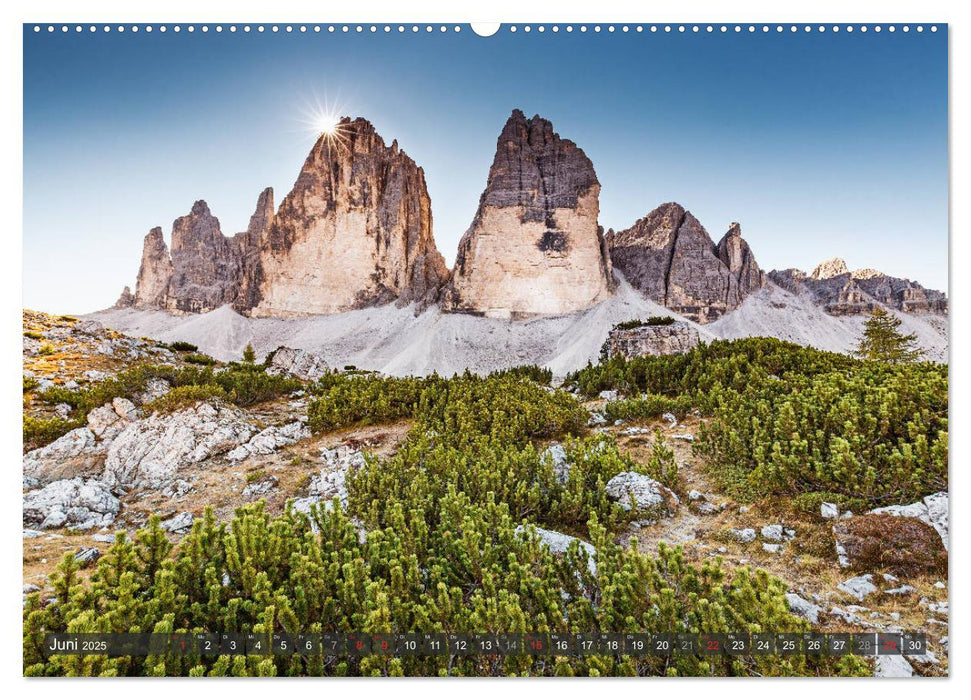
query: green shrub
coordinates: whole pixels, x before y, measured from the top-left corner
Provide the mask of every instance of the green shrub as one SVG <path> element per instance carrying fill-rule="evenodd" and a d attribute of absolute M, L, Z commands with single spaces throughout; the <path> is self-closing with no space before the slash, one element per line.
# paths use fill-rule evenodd
<path fill-rule="evenodd" d="M 39 380 L 33 377 L 23 376 L 23 393 L 33 392 L 40 384 Z"/>
<path fill-rule="evenodd" d="M 299 380 L 284 376 L 267 374 L 261 366 L 233 364 L 223 371 L 214 374 L 213 382 L 222 388 L 231 401 L 240 406 L 247 406 L 275 399 L 301 389 L 304 385 Z"/>
<path fill-rule="evenodd" d="M 75 631 L 180 633 L 211 631 L 297 634 L 303 632 L 583 632 L 808 632 L 809 623 L 789 613 L 783 583 L 764 572 L 739 568 L 729 575 L 715 560 L 694 567 L 677 550 L 661 546 L 655 559 L 615 544 L 594 518 L 588 526 L 597 552 L 595 574 L 577 545 L 561 558 L 553 555 L 529 532 L 517 533 L 518 522 L 501 502 L 475 506 L 465 495 L 452 492 L 441 499 L 439 520 L 431 525 L 416 514 L 397 509 L 392 526 L 372 531 L 362 543 L 354 524 L 340 508 L 314 510 L 309 517 L 291 511 L 272 519 L 260 504 L 240 508 L 230 523 L 217 523 L 209 510 L 174 552 L 155 515 L 132 542 L 121 531 L 85 583 L 70 552 L 51 579 L 56 601 L 42 607 L 36 594 L 29 596 L 23 610 L 23 666 L 25 675 L 79 676 L 418 675 L 428 676 L 525 675 L 865 675 L 870 669 L 857 657 L 755 656 L 590 657 L 468 656 L 341 657 L 156 655 L 147 657 L 47 656 L 41 650 L 45 634 Z"/>
<path fill-rule="evenodd" d="M 194 344 L 184 341 L 176 341 L 168 345 L 172 350 L 182 352 L 189 352 L 194 353 L 198 350 L 198 346 Z"/>
<path fill-rule="evenodd" d="M 603 410 L 604 416 L 611 422 L 618 420 L 645 420 L 657 418 L 666 413 L 671 413 L 677 416 L 681 417 L 690 412 L 694 403 L 691 396 L 680 396 L 673 398 L 665 396 L 652 394 L 633 398 L 607 402 Z"/>
<path fill-rule="evenodd" d="M 211 366 L 217 363 L 215 359 L 207 355 L 199 353 L 189 353 L 182 358 L 184 362 L 206 366 Z"/>
<path fill-rule="evenodd" d="M 201 401 L 220 400 L 226 399 L 226 391 L 218 385 L 207 384 L 205 385 L 190 385 L 175 387 L 160 397 L 145 405 L 146 412 L 172 413 L 194 405 Z"/>
<path fill-rule="evenodd" d="M 37 340 L 40 340 L 44 338 L 44 335 L 42 333 L 34 331 L 26 331 L 22 333 L 24 337 Z"/>
<path fill-rule="evenodd" d="M 826 492 L 879 504 L 910 501 L 947 488 L 948 450 L 948 394 L 947 367 L 930 363 L 906 365 L 861 363 L 851 370 L 807 376 L 789 375 L 785 381 L 751 386 L 743 391 L 728 387 L 712 397 L 713 420 L 702 427 L 695 450 L 708 458 L 711 473 L 718 483 L 738 498 L 751 498 L 773 494 L 792 495 L 809 492 Z"/>
<path fill-rule="evenodd" d="M 38 354 L 42 356 L 46 356 L 54 354 L 56 351 L 52 344 L 46 343 L 38 349 Z"/>
<path fill-rule="evenodd" d="M 612 329 L 619 330 L 628 330 L 648 326 L 665 326 L 675 323 L 675 318 L 668 316 L 651 316 L 645 321 L 638 319 L 634 319 L 622 322 L 614 325 Z"/>
<path fill-rule="evenodd" d="M 544 385 L 550 385 L 553 378 L 552 370 L 534 365 L 522 365 L 493 372 L 491 376 L 500 377 L 520 377 Z"/>
<path fill-rule="evenodd" d="M 34 417 L 24 414 L 23 419 L 23 441 L 25 450 L 35 449 L 50 443 L 73 429 L 83 426 L 86 422 L 81 418 L 63 419 L 59 417 L 42 418 Z"/>

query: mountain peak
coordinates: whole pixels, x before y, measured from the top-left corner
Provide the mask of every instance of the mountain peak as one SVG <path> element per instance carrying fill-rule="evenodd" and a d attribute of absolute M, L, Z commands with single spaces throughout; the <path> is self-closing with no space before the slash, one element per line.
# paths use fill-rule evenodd
<path fill-rule="evenodd" d="M 811 278 L 817 280 L 830 279 L 841 275 L 848 274 L 849 270 L 844 260 L 838 257 L 834 257 L 819 264 L 810 275 Z"/>

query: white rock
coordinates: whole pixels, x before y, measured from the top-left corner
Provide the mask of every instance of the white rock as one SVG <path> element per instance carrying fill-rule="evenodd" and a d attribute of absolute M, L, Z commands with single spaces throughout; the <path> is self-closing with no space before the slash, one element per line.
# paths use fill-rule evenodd
<path fill-rule="evenodd" d="M 278 487 L 279 479 L 274 475 L 270 475 L 247 485 L 242 492 L 243 496 L 248 498 L 265 495 Z"/>
<path fill-rule="evenodd" d="M 596 549 L 590 544 L 577 538 L 555 531 L 548 530 L 534 526 L 527 528 L 521 525 L 516 528 L 516 534 L 534 531 L 541 543 L 545 544 L 553 554 L 565 554 L 574 541 L 579 542 L 580 547 L 587 557 L 587 566 L 590 573 L 596 575 L 597 571 L 596 556 Z"/>
<path fill-rule="evenodd" d="M 178 514 L 162 522 L 161 527 L 166 530 L 175 533 L 182 533 L 187 531 L 191 528 L 194 521 L 194 517 L 191 513 L 186 511 Z"/>
<path fill-rule="evenodd" d="M 946 584 L 942 581 L 938 581 L 933 584 L 935 588 L 943 589 L 946 588 Z"/>
<path fill-rule="evenodd" d="M 772 553 L 778 553 L 784 548 L 784 544 L 778 543 L 774 544 L 770 543 L 763 543 L 762 548 L 765 552 Z"/>
<path fill-rule="evenodd" d="M 567 454 L 563 445 L 559 443 L 553 443 L 541 453 L 541 459 L 547 458 L 551 461 L 555 477 L 560 484 L 565 484 L 568 480 L 571 467 L 567 459 Z"/>
<path fill-rule="evenodd" d="M 839 510 L 837 505 L 832 503 L 825 502 L 821 504 L 820 509 L 821 515 L 823 519 L 835 519 L 839 517 Z"/>
<path fill-rule="evenodd" d="M 669 412 L 666 412 L 662 414 L 661 418 L 669 423 L 671 428 L 677 425 L 678 421 L 675 415 Z"/>
<path fill-rule="evenodd" d="M 606 390 L 599 393 L 599 398 L 608 401 L 616 401 L 618 397 L 618 392 L 614 390 Z"/>
<path fill-rule="evenodd" d="M 96 548 L 92 547 L 90 548 L 81 548 L 74 556 L 74 560 L 83 567 L 95 563 L 100 557 L 100 551 Z"/>
<path fill-rule="evenodd" d="M 900 595 L 898 596 L 907 595 L 913 593 L 916 589 L 912 586 L 908 585 L 903 585 L 896 588 L 888 589 L 883 592 L 888 595 Z"/>
<path fill-rule="evenodd" d="M 93 382 L 102 381 L 106 379 L 108 375 L 104 372 L 99 370 L 91 369 L 83 372 L 82 376 L 87 380 Z"/>
<path fill-rule="evenodd" d="M 877 592 L 877 587 L 872 583 L 873 578 L 872 574 L 865 574 L 865 575 L 854 577 L 843 582 L 836 588 L 852 596 L 861 602 L 870 594 Z"/>
<path fill-rule="evenodd" d="M 160 486 L 172 480 L 180 470 L 187 466 L 227 452 L 250 439 L 256 431 L 240 410 L 217 403 L 201 402 L 194 406 L 169 415 L 157 414 L 130 424 L 117 436 L 108 449 L 104 479 L 111 486 L 133 487 L 138 486 Z"/>
<path fill-rule="evenodd" d="M 63 419 L 67 419 L 70 415 L 72 408 L 70 404 L 64 403 L 60 403 L 55 406 L 54 411 L 57 416 Z"/>
<path fill-rule="evenodd" d="M 293 444 L 299 441 L 310 437 L 310 431 L 302 422 L 297 421 L 283 426 L 272 426 L 258 433 L 245 444 L 234 449 L 227 454 L 227 458 L 231 461 L 241 461 L 253 455 L 268 455 L 277 451 L 282 447 Z"/>
<path fill-rule="evenodd" d="M 272 374 L 284 374 L 311 381 L 318 379 L 329 371 L 328 365 L 320 356 L 305 350 L 296 349 L 280 346 L 273 354 L 267 373 Z"/>
<path fill-rule="evenodd" d="M 104 543 L 112 544 L 116 541 L 116 537 L 114 534 L 100 533 L 92 536 L 93 540 Z"/>
<path fill-rule="evenodd" d="M 815 624 L 819 622 L 819 614 L 824 611 L 820 606 L 816 605 L 794 593 L 787 593 L 786 598 L 791 611 Z"/>
<path fill-rule="evenodd" d="M 147 380 L 144 390 L 135 395 L 135 399 L 138 404 L 142 405 L 150 403 L 162 397 L 168 393 L 171 388 L 168 382 L 161 378 L 158 377 Z"/>
<path fill-rule="evenodd" d="M 743 544 L 753 542 L 756 538 L 756 531 L 752 528 L 745 528 L 743 529 L 731 529 L 729 532 L 735 540 Z"/>
<path fill-rule="evenodd" d="M 902 656 L 898 655 L 878 655 L 876 658 L 874 677 L 887 678 L 895 678 L 912 677 L 914 674 L 913 666 Z"/>
<path fill-rule="evenodd" d="M 37 526 L 44 530 L 65 526 L 71 529 L 82 530 L 110 525 L 119 511 L 120 503 L 103 482 L 92 480 L 85 480 L 77 476 L 75 479 L 55 481 L 38 490 L 29 492 L 23 495 L 23 516 L 24 524 Z"/>
<path fill-rule="evenodd" d="M 591 416 L 588 421 L 588 426 L 594 426 L 605 425 L 607 422 L 606 418 L 599 412 L 591 412 Z"/>
<path fill-rule="evenodd" d="M 31 529 L 23 529 L 22 534 L 22 539 L 34 539 L 43 535 L 43 532 L 37 530 Z"/>
<path fill-rule="evenodd" d="M 689 500 L 694 501 L 705 500 L 705 497 L 703 493 L 697 490 L 690 490 L 688 496 Z"/>
<path fill-rule="evenodd" d="M 692 434 L 686 433 L 681 433 L 679 434 L 674 434 L 671 436 L 673 439 L 691 442 L 694 442 L 695 438 Z"/>
<path fill-rule="evenodd" d="M 45 446 L 26 453 L 23 458 L 23 472 L 24 476 L 36 479 L 38 483 L 45 482 L 61 474 L 61 470 L 65 467 L 65 462 L 81 457 L 103 454 L 105 448 L 97 443 L 94 433 L 86 427 L 81 427 L 70 431 L 56 440 Z"/>
<path fill-rule="evenodd" d="M 619 503 L 624 510 L 631 510 L 634 506 L 640 512 L 648 511 L 671 515 L 671 510 L 676 507 L 678 500 L 676 495 L 659 482 L 645 475 L 634 472 L 625 472 L 615 476 L 607 482 L 605 492 L 612 501 Z"/>
<path fill-rule="evenodd" d="M 315 497 L 319 501 L 330 501 L 336 497 L 346 510 L 348 499 L 346 480 L 347 474 L 353 469 L 359 469 L 365 465 L 365 459 L 362 452 L 342 446 L 330 449 L 322 449 L 321 454 L 324 464 L 320 471 L 312 477 L 308 490 L 311 497 Z"/>
<path fill-rule="evenodd" d="M 782 542 L 785 538 L 785 533 L 782 525 L 775 524 L 761 527 L 761 534 L 764 539 L 775 542 Z"/>

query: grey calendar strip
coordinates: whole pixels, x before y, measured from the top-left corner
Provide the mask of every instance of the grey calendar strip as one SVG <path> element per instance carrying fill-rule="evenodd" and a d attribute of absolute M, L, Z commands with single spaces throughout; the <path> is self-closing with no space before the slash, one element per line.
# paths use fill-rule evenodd
<path fill-rule="evenodd" d="M 44 649 L 47 656 L 68 655 L 143 656 L 168 654 L 206 656 L 235 655 L 363 656 L 376 655 L 399 656 L 472 656 L 476 655 L 563 656 L 619 655 L 638 656 L 696 655 L 701 656 L 818 655 L 920 655 L 926 651 L 926 636 L 918 633 L 817 633 L 709 634 L 593 633 L 580 634 L 546 633 L 348 633 L 328 632 L 315 634 L 206 633 L 148 634 L 50 634 L 45 637 Z"/>

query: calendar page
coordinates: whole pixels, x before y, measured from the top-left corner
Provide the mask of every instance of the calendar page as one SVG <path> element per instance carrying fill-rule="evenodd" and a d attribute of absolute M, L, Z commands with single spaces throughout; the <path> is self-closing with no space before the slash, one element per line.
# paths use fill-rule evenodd
<path fill-rule="evenodd" d="M 929 677 L 949 674 L 948 491 L 948 25 L 943 23 L 655 24 L 28 23 L 23 25 L 23 674 L 27 676 L 563 676 Z"/>

